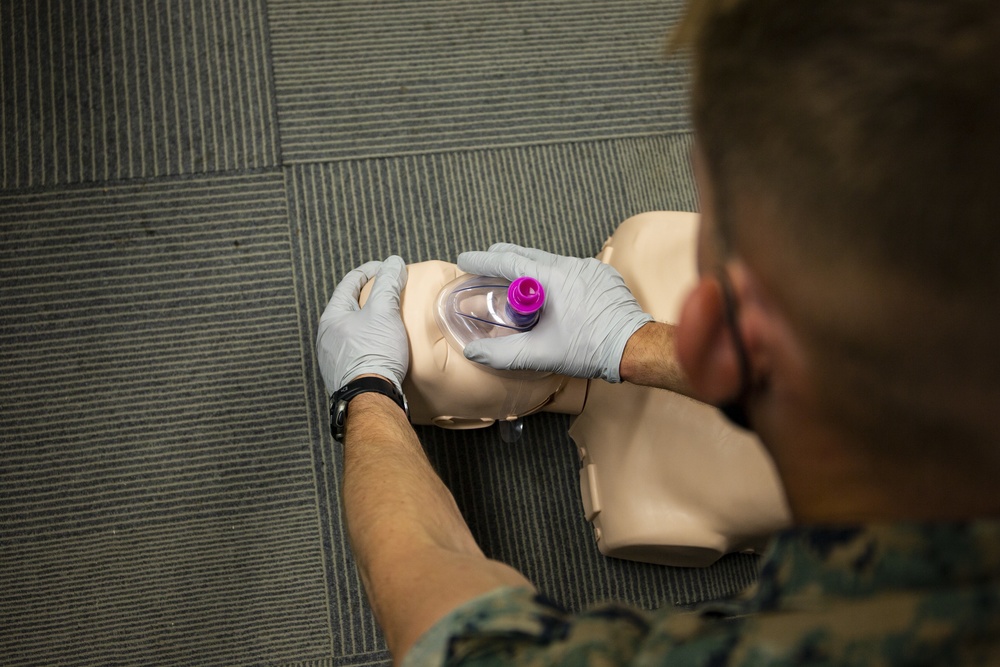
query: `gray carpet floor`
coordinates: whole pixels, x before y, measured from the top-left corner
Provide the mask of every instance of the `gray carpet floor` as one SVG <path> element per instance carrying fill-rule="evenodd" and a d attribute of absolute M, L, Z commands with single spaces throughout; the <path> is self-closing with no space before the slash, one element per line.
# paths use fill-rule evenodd
<path fill-rule="evenodd" d="M 339 509 L 338 454 L 326 428 L 326 403 L 312 350 L 317 318 L 338 278 L 363 261 L 399 252 L 409 262 L 444 259 L 503 240 L 580 256 L 593 255 L 620 220 L 653 209 L 694 210 L 685 61 L 663 57 L 664 32 L 680 15 L 678 0 L 344 1 L 272 0 L 7 0 L 0 4 L 0 635 L 0 664 L 369 665 L 388 661 L 348 550 Z M 703 571 L 666 568 L 606 559 L 598 553 L 580 506 L 575 453 L 561 415 L 528 419 L 523 440 L 507 445 L 494 430 L 459 433 L 418 429 L 486 553 L 520 568 L 553 598 L 573 610 L 609 598 L 651 607 L 717 598 L 745 587 L 755 576 L 754 558 L 734 555 Z"/>

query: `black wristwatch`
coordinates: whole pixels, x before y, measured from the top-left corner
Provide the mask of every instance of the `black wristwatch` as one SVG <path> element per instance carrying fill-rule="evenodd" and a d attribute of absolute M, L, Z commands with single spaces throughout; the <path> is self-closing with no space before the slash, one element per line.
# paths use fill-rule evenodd
<path fill-rule="evenodd" d="M 343 442 L 345 431 L 348 404 L 352 399 L 361 394 L 371 392 L 383 394 L 391 398 L 404 412 L 409 417 L 408 405 L 404 395 L 396 388 L 395 384 L 382 377 L 369 376 L 354 379 L 346 384 L 334 393 L 331 398 L 330 416 L 331 420 L 330 426 L 333 437 L 338 441 Z"/>

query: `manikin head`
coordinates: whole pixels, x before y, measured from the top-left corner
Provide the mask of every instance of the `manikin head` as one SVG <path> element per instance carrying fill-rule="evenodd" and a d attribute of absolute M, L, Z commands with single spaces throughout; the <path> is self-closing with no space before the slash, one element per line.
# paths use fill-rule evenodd
<path fill-rule="evenodd" d="M 701 281 L 687 301 L 678 332 L 678 354 L 695 390 L 717 405 L 743 396 L 753 426 L 773 455 L 788 489 L 793 512 L 808 519 L 935 518 L 935 511 L 917 508 L 968 492 L 963 508 L 939 509 L 941 518 L 1000 510 L 1000 493 L 977 488 L 1000 471 L 1000 321 L 1000 10 L 993 0 L 709 0 L 694 3 L 678 35 L 694 49 L 695 166 L 703 218 L 699 244 Z M 731 281 L 735 326 L 728 325 L 719 274 Z M 740 373 L 739 346 L 745 349 L 750 373 Z M 833 499 L 830 484 L 840 484 L 850 498 Z M 890 499 L 871 487 L 880 478 Z"/>

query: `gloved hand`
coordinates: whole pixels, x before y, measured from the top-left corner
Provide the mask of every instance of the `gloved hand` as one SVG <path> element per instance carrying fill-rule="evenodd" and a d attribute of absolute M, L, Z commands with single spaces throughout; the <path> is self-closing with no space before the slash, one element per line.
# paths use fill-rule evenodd
<path fill-rule="evenodd" d="M 653 318 L 643 311 L 615 269 L 597 260 L 560 256 L 538 250 L 502 243 L 493 245 L 487 252 L 467 252 L 459 255 L 458 267 L 469 273 L 514 280 L 523 276 L 530 276 L 540 281 L 546 292 L 546 301 L 538 324 L 528 332 L 490 339 L 476 340 L 466 346 L 465 357 L 498 369 L 547 371 L 583 378 L 602 378 L 610 382 L 620 382 L 619 366 L 626 343 L 633 333 Z"/>
<path fill-rule="evenodd" d="M 317 338 L 317 352 L 320 369 L 328 394 L 332 394 L 346 383 L 361 375 L 376 374 L 390 379 L 402 393 L 402 382 L 407 372 L 409 359 L 408 339 L 400 314 L 400 293 L 407 280 L 406 265 L 399 256 L 391 256 L 383 262 L 371 261 L 348 273 L 338 285 L 320 319 Z M 363 308 L 359 304 L 360 293 L 365 284 L 374 277 L 375 281 L 370 295 Z"/>

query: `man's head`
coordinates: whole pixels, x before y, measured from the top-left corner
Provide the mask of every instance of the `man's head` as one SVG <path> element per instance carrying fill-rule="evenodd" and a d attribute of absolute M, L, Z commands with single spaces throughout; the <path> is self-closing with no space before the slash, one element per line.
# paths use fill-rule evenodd
<path fill-rule="evenodd" d="M 897 449 L 914 440 L 997 448 L 1000 398 L 1000 7 L 991 0 L 710 0 L 694 4 L 680 35 L 693 47 L 695 63 L 693 112 L 697 137 L 697 161 L 706 228 L 702 251 L 703 271 L 733 267 L 743 331 L 761 393 L 770 392 L 775 360 L 768 344 L 793 342 L 787 361 L 802 377 L 786 379 L 778 391 L 805 391 L 814 418 L 836 424 L 844 435 Z M 759 299 L 760 313 L 741 301 Z"/>

